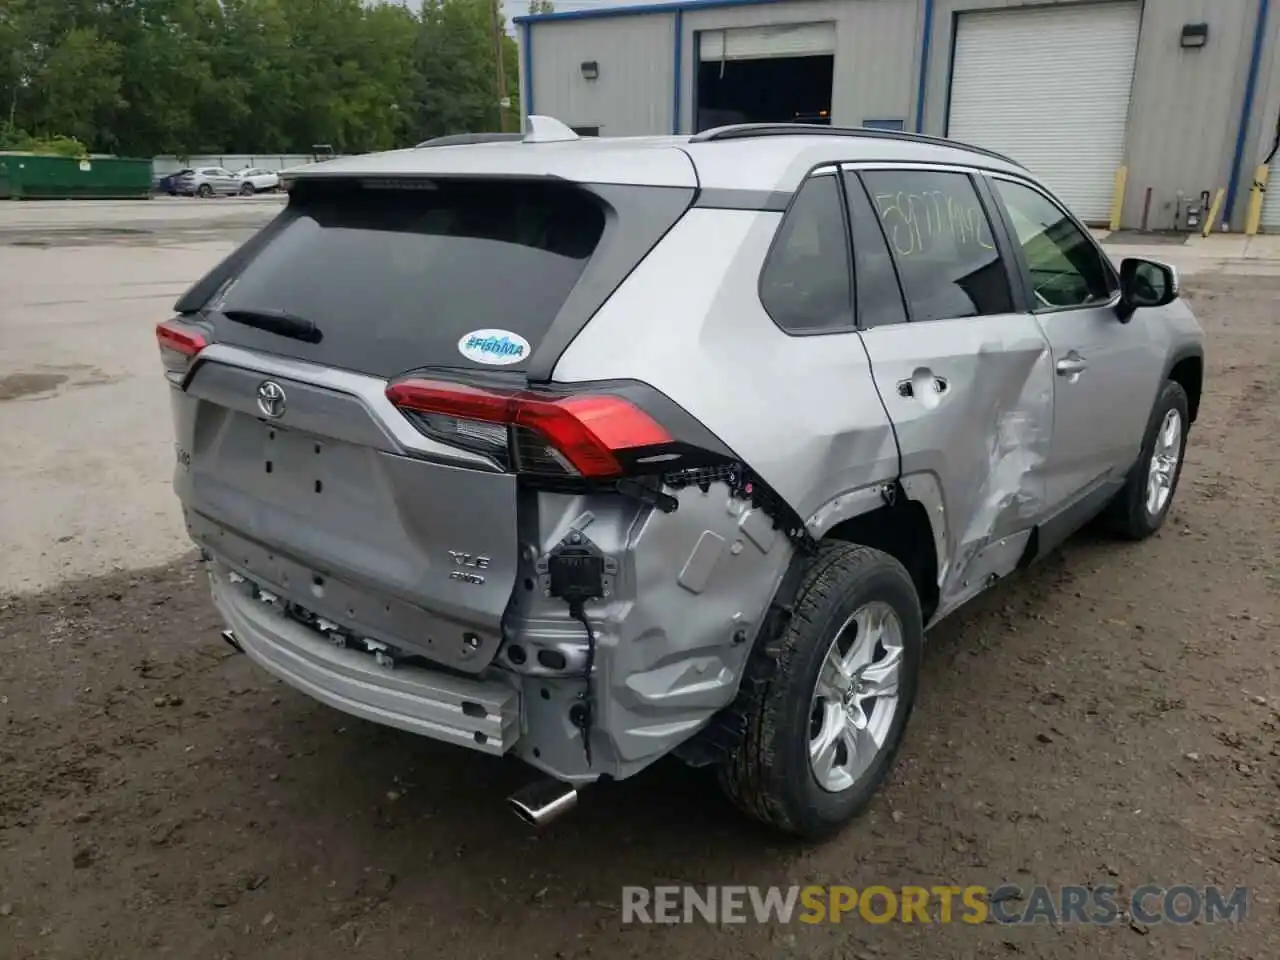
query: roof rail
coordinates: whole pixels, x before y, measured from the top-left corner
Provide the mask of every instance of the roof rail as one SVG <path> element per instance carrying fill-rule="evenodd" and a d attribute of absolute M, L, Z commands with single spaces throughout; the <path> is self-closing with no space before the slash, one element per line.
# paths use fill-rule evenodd
<path fill-rule="evenodd" d="M 693 135 L 689 142 L 712 142 L 770 136 L 805 135 L 860 137 L 871 139 L 885 139 L 944 146 L 979 154 L 1022 168 L 1022 164 L 1000 153 L 980 147 L 945 138 L 903 131 L 858 127 L 840 127 L 812 124 L 790 123 L 743 123 L 712 128 Z"/>
<path fill-rule="evenodd" d="M 506 141 L 519 141 L 523 135 L 519 133 L 477 132 L 441 136 L 429 139 L 417 144 L 416 148 L 459 145 Z"/>

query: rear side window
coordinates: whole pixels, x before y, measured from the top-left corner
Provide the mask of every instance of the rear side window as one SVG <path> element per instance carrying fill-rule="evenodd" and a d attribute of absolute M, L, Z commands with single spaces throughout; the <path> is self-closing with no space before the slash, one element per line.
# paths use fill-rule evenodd
<path fill-rule="evenodd" d="M 281 229 L 212 304 L 219 340 L 385 377 L 424 365 L 484 368 L 462 354 L 459 344 L 467 335 L 483 333 L 475 342 L 494 340 L 489 330 L 525 339 L 530 349 L 491 355 L 504 363 L 497 369 L 523 370 L 585 268 L 603 232 L 604 214 L 591 196 L 573 187 L 510 181 L 471 181 L 416 189 L 390 189 L 349 185 L 299 184 Z M 322 333 L 319 343 L 308 343 L 266 332 L 226 318 L 237 311 L 286 313 L 311 322 Z"/>
<path fill-rule="evenodd" d="M 798 334 L 828 333 L 853 329 L 853 321 L 849 254 L 840 187 L 834 175 L 820 175 L 811 178 L 801 187 L 782 222 L 761 274 L 760 283 L 761 302 L 774 321 L 785 331 Z"/>
<path fill-rule="evenodd" d="M 971 179 L 967 174 L 921 170 L 883 170 L 866 172 L 862 175 L 899 273 L 913 321 L 971 317 L 1012 312 L 1013 308 L 1009 279 L 993 237 L 991 227 Z"/>

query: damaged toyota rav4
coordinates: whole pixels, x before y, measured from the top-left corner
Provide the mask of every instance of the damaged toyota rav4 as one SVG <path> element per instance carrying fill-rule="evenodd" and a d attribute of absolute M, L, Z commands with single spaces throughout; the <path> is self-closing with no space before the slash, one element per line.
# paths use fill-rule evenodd
<path fill-rule="evenodd" d="M 742 810 L 784 832 L 814 838 L 834 831 L 861 810 L 890 771 L 918 690 L 924 631 L 999 580 L 1033 563 L 1097 515 L 1130 540 L 1154 534 L 1168 513 L 1202 391 L 1203 339 L 1168 265 L 1130 258 L 1116 268 L 1062 202 L 1027 170 L 998 154 L 916 134 L 794 125 L 736 125 L 682 137 L 582 139 L 553 118 L 531 117 L 525 136 L 475 138 L 320 163 L 292 173 L 287 208 L 188 291 L 156 330 L 176 426 L 176 487 L 190 535 L 201 549 L 228 641 L 284 682 L 341 711 L 486 754 L 515 756 L 537 771 L 510 802 L 528 822 L 542 823 L 573 806 L 577 792 L 599 779 L 627 779 L 666 755 L 714 769 Z"/>

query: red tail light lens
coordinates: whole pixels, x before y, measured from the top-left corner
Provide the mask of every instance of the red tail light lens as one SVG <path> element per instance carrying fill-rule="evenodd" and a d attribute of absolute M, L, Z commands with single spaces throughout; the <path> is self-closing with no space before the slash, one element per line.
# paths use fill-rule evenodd
<path fill-rule="evenodd" d="M 189 330 L 179 328 L 170 321 L 158 323 L 155 331 L 163 365 L 167 373 L 178 375 L 185 373 L 195 356 L 208 346 L 208 341 L 199 333 Z"/>
<path fill-rule="evenodd" d="M 440 415 L 466 421 L 505 425 L 515 429 L 515 467 L 523 472 L 572 474 L 595 479 L 615 477 L 624 473 L 617 454 L 622 451 L 671 443 L 670 433 L 641 409 L 621 398 L 605 394 L 550 397 L 524 391 L 505 393 L 437 381 L 409 380 L 390 385 L 386 396 L 397 408 L 425 415 Z M 545 449 L 539 451 L 535 438 L 544 442 Z"/>

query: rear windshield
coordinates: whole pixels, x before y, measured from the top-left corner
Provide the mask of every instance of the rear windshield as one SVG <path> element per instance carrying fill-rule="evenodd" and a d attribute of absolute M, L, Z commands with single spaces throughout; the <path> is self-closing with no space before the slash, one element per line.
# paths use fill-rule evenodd
<path fill-rule="evenodd" d="M 405 189 L 309 184 L 293 197 L 282 228 L 211 304 L 218 340 L 385 377 L 425 364 L 477 368 L 476 355 L 509 370 L 522 370 L 577 281 L 603 232 L 604 214 L 592 197 L 570 186 L 503 181 L 469 182 Z M 320 342 L 309 343 L 229 320 L 226 314 L 242 317 L 255 311 L 288 315 L 312 323 L 320 332 Z M 528 351 L 501 346 L 506 334 L 509 342 L 528 341 Z M 472 333 L 471 360 L 459 346 Z"/>

